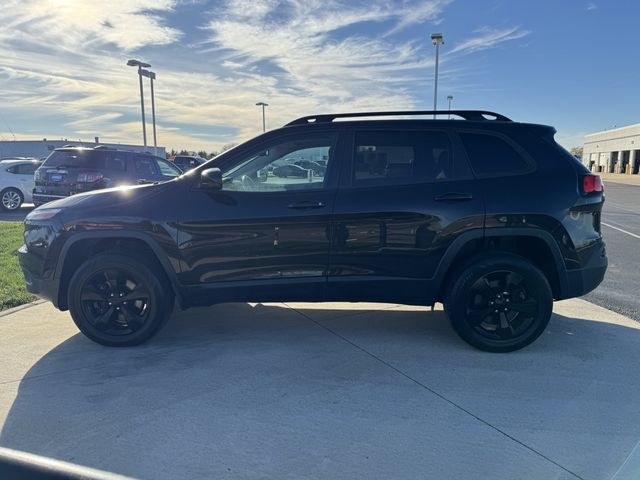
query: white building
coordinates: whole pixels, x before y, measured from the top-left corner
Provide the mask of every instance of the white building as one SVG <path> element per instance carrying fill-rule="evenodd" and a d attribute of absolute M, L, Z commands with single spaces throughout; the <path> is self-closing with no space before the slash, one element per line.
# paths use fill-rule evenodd
<path fill-rule="evenodd" d="M 0 158 L 15 157 L 33 157 L 38 158 L 45 157 L 55 149 L 68 145 L 91 147 L 101 145 L 124 150 L 142 152 L 146 151 L 153 153 L 153 146 L 146 146 L 125 144 L 103 143 L 96 137 L 94 142 L 77 142 L 65 140 L 48 140 L 48 139 L 28 141 L 0 141 Z M 165 147 L 157 147 L 157 155 L 166 159 L 166 154 Z"/>
<path fill-rule="evenodd" d="M 623 173 L 638 174 L 640 165 L 640 123 L 628 126 L 585 135 L 582 162 L 591 170 L 595 172 L 614 173 Z"/>

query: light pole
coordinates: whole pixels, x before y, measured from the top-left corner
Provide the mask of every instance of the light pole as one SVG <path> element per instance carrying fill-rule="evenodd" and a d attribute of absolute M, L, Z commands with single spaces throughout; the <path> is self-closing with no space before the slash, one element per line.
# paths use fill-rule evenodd
<path fill-rule="evenodd" d="M 453 98 L 452 94 L 447 96 L 448 104 L 448 110 L 450 113 L 451 109 L 451 105 Z M 449 112 L 448 119 L 452 118 L 451 117 L 450 114 Z"/>
<path fill-rule="evenodd" d="M 270 105 L 264 102 L 259 102 L 255 104 L 257 105 L 255 106 L 261 106 L 262 108 L 262 118 L 263 130 L 263 134 L 266 130 L 265 113 L 265 107 L 269 106 Z"/>
<path fill-rule="evenodd" d="M 434 93 L 434 103 L 433 110 L 436 111 L 437 109 L 437 98 L 438 80 L 439 58 L 439 46 L 444 43 L 444 39 L 442 33 L 432 33 L 431 37 L 433 45 L 435 45 L 436 49 L 435 68 Z M 436 116 L 434 113 L 433 117 L 435 120 Z"/>
<path fill-rule="evenodd" d="M 145 114 L 144 103 L 143 86 L 142 79 L 142 68 L 147 68 L 151 66 L 150 64 L 139 61 L 139 60 L 132 59 L 127 62 L 127 66 L 137 66 L 138 68 L 140 95 L 141 109 L 142 117 L 143 141 L 145 149 L 147 145 L 146 132 Z"/>
<path fill-rule="evenodd" d="M 157 150 L 156 127 L 155 112 L 154 89 L 154 81 L 156 77 L 155 72 L 148 70 L 140 70 L 140 74 L 144 76 L 150 78 L 151 95 L 152 115 L 153 133 L 154 155 L 157 155 Z"/>

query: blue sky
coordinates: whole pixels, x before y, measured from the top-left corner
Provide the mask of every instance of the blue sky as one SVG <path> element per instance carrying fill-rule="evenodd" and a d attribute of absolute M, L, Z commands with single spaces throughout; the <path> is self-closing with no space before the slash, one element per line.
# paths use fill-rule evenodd
<path fill-rule="evenodd" d="M 640 4 L 628 1 L 415 0 L 382 1 L 296 0 L 279 1 L 117 0 L 94 2 L 83 0 L 3 0 L 0 25 L 0 139 L 64 138 L 90 140 L 98 134 L 104 141 L 141 142 L 139 102 L 136 71 L 124 64 L 132 56 L 151 63 L 157 73 L 156 96 L 159 144 L 174 148 L 217 150 L 227 143 L 243 141 L 261 132 L 261 116 L 256 101 L 267 101 L 267 128 L 277 127 L 298 116 L 325 111 L 430 108 L 432 103 L 434 49 L 429 38 L 430 32 L 443 32 L 445 39 L 440 62 L 439 107 L 446 107 L 446 95 L 454 95 L 453 107 L 496 110 L 517 120 L 551 124 L 558 129 L 557 139 L 567 147 L 581 144 L 584 133 L 640 122 L 638 31 Z M 150 117 L 150 103 L 147 95 L 147 113 Z"/>

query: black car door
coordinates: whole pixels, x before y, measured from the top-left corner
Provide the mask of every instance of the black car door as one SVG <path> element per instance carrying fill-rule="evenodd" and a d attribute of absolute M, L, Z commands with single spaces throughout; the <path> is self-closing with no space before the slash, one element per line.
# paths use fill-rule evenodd
<path fill-rule="evenodd" d="M 336 300 L 373 300 L 412 303 L 429 303 L 437 292 L 429 291 L 438 265 L 446 250 L 460 232 L 476 229 L 482 233 L 484 210 L 480 188 L 472 178 L 465 159 L 458 153 L 457 140 L 445 129 L 429 129 L 419 128 L 398 130 L 374 128 L 353 131 L 350 137 L 351 166 L 343 171 L 334 209 L 333 239 L 330 255 L 329 298 Z"/>
<path fill-rule="evenodd" d="M 268 142 L 256 145 L 255 149 L 245 154 L 238 154 L 223 170 L 223 188 L 219 191 L 201 191 L 193 187 L 179 222 L 178 243 L 183 264 L 180 276 L 183 284 L 216 287 L 225 285 L 231 288 L 253 286 L 236 297 L 228 291 L 224 298 L 266 300 L 277 297 L 284 292 L 289 299 L 320 299 L 324 296 L 328 263 L 330 219 L 333 206 L 340 155 L 338 147 L 339 135 L 333 130 L 279 136 Z M 310 170 L 305 177 L 279 177 L 273 174 L 274 165 L 293 164 L 296 160 L 314 158 L 327 159 L 329 164 L 326 176 L 317 176 Z"/>

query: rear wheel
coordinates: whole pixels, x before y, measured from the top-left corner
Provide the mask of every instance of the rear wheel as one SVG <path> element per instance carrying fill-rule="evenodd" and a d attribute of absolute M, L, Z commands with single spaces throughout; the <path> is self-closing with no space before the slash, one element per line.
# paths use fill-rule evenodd
<path fill-rule="evenodd" d="M 20 208 L 24 200 L 22 193 L 17 188 L 10 187 L 0 192 L 0 204 L 2 208 L 7 211 L 14 211 Z"/>
<path fill-rule="evenodd" d="M 506 352 L 520 349 L 528 345 L 538 338 L 548 324 L 552 311 L 553 298 L 550 286 L 545 276 L 538 268 L 522 257 L 509 254 L 493 254 L 479 256 L 467 263 L 454 274 L 445 298 L 445 309 L 455 330 L 466 342 L 479 349 L 495 352 Z"/>
<path fill-rule="evenodd" d="M 152 262 L 141 260 L 126 254 L 106 253 L 92 258 L 80 266 L 71 279 L 68 291 L 68 303 L 72 318 L 83 334 L 98 343 L 110 346 L 130 346 L 140 344 L 152 337 L 167 321 L 173 308 L 173 294 L 162 272 Z"/>

